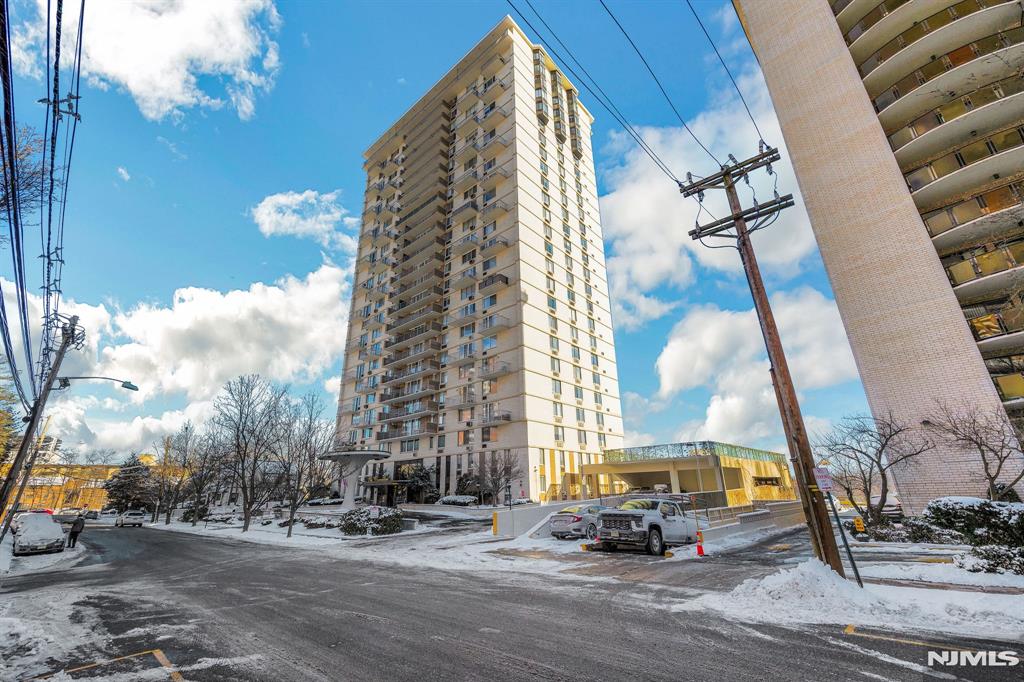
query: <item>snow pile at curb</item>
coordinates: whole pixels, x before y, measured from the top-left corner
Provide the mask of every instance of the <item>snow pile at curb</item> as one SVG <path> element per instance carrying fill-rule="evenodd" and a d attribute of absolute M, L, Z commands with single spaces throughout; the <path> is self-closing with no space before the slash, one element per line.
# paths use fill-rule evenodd
<path fill-rule="evenodd" d="M 863 577 L 929 582 L 988 587 L 1012 587 L 1024 589 L 1024 576 L 1012 574 L 1002 574 L 971 572 L 950 563 L 936 564 L 932 563 L 904 562 L 896 563 L 862 564 L 859 569 Z"/>
<path fill-rule="evenodd" d="M 737 619 L 782 624 L 808 623 L 825 624 L 829 623 L 956 632 L 961 635 L 1016 640 L 1024 633 L 1024 596 L 876 585 L 869 584 L 863 589 L 836 574 L 819 561 L 813 559 L 763 578 L 747 580 L 729 592 L 708 594 L 690 602 L 673 606 L 674 611 L 711 609 Z"/>

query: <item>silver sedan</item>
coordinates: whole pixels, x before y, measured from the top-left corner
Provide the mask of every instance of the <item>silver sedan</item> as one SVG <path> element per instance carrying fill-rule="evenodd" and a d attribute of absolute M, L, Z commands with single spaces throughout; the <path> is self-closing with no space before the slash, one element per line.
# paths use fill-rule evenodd
<path fill-rule="evenodd" d="M 599 523 L 599 513 L 608 507 L 600 505 L 577 505 L 564 508 L 551 516 L 549 524 L 551 535 L 557 538 L 586 537 L 591 540 L 597 537 L 597 530 Z"/>

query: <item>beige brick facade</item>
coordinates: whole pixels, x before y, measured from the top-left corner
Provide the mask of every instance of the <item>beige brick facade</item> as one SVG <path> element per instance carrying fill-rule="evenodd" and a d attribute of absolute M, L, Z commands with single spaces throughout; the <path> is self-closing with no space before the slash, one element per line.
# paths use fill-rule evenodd
<path fill-rule="evenodd" d="M 850 51 L 865 53 L 899 38 L 901 12 L 935 12 L 955 3 L 930 3 L 928 8 L 898 9 L 874 24 L 863 18 L 878 2 L 836 0 L 835 8 L 859 15 L 837 17 L 827 0 L 737 0 L 733 1 L 763 71 L 832 288 L 854 354 L 872 412 L 879 418 L 889 413 L 909 424 L 918 425 L 933 412 L 938 401 L 975 404 L 998 410 L 1002 401 L 965 317 L 964 298 L 955 292 L 906 180 L 887 135 L 935 103 L 922 103 L 883 129 L 871 97 L 884 91 L 886 74 L 872 73 L 864 80 Z M 944 495 L 981 495 L 985 487 L 978 456 L 940 446 L 894 474 L 903 505 L 917 512 L 927 500 Z M 858 20 L 866 27 L 860 38 L 876 41 L 866 51 L 842 33 Z M 880 66 L 899 76 L 903 57 L 897 54 Z M 923 38 L 935 42 L 945 29 L 938 29 Z M 980 13 L 960 21 L 979 21 Z M 899 106 L 912 107 L 907 97 Z M 870 78 L 879 82 L 865 89 Z"/>

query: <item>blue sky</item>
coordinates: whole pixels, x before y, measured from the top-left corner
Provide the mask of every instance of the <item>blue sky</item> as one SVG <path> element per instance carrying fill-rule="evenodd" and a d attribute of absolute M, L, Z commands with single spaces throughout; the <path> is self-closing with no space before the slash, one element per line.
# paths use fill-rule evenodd
<path fill-rule="evenodd" d="M 65 242 L 64 293 L 87 326 L 89 344 L 70 361 L 74 371 L 129 377 L 143 390 L 133 395 L 99 384 L 78 384 L 55 402 L 52 429 L 74 448 L 143 449 L 188 418 L 201 421 L 222 381 L 251 370 L 303 390 L 320 390 L 332 409 L 348 310 L 351 244 L 362 200 L 362 151 L 510 10 L 506 2 L 254 2 L 169 4 L 161 10 L 128 2 L 88 4 L 85 21 L 82 119 L 76 140 Z M 638 443 L 707 436 L 773 447 L 782 442 L 746 284 L 735 251 L 708 251 L 687 242 L 696 211 L 623 135 L 621 128 L 584 90 L 580 96 L 596 117 L 593 136 L 613 293 L 619 366 L 630 441 Z M 847 413 L 865 411 L 864 398 L 806 218 L 798 206 L 756 240 L 812 431 Z M 645 52 L 683 116 L 716 153 L 753 154 L 758 139 L 685 3 L 632 3 L 614 0 L 608 3 Z M 714 171 L 713 163 L 694 148 L 633 52 L 596 0 L 533 2 L 613 100 L 677 173 Z M 770 143 L 782 143 L 757 67 L 727 3 L 695 2 L 734 71 Z M 43 0 L 15 2 L 18 121 L 41 128 Z M 786 165 L 778 173 L 780 191 L 798 191 Z M 754 187 L 768 197 L 773 181 L 765 175 Z M 524 1 L 515 3 L 539 26 Z"/>

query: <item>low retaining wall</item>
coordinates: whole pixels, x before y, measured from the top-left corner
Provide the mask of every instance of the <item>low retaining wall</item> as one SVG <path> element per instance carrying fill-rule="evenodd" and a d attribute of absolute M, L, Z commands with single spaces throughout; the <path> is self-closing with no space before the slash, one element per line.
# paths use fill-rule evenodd
<path fill-rule="evenodd" d="M 711 527 L 705 533 L 706 539 L 756 531 L 767 527 L 786 528 L 805 522 L 800 501 L 764 503 L 764 508 L 753 511 L 750 505 L 734 508 L 698 509 L 701 519 L 711 518 Z M 614 506 L 634 496 L 622 496 L 578 501 L 559 501 L 541 505 L 517 507 L 493 512 L 492 530 L 495 536 L 516 537 L 531 531 L 534 537 L 549 535 L 549 530 L 545 522 L 550 515 L 568 506 L 583 504 L 600 504 Z M 644 497 L 670 497 L 667 495 L 652 495 Z M 700 526 L 706 526 L 703 519 Z"/>
<path fill-rule="evenodd" d="M 765 505 L 765 509 L 752 512 L 738 514 L 734 523 L 712 527 L 703 533 L 705 542 L 710 542 L 728 537 L 740 536 L 753 533 L 765 529 L 785 529 L 806 523 L 801 505 L 799 501 L 771 503 Z"/>
<path fill-rule="evenodd" d="M 486 519 L 490 519 L 495 511 L 494 509 L 483 509 L 453 505 L 423 504 L 410 504 L 404 503 L 399 505 L 399 509 L 427 513 L 441 513 L 454 512 L 477 518 Z"/>

